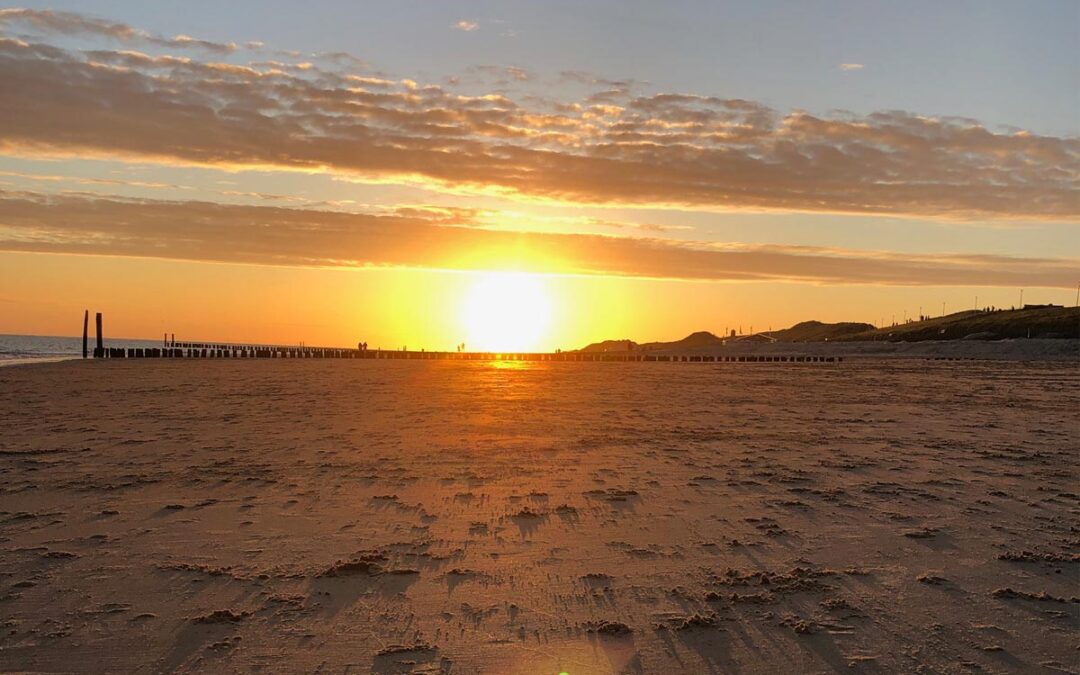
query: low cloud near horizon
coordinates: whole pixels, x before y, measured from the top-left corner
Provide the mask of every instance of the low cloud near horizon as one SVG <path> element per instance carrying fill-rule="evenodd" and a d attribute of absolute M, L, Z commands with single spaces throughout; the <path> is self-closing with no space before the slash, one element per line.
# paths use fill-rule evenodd
<path fill-rule="evenodd" d="M 236 45 L 151 35 L 127 26 L 68 13 L 11 10 L 0 16 L 0 28 L 18 23 L 51 35 L 87 34 L 124 43 L 125 49 L 75 50 L 13 36 L 0 37 L 0 151 L 15 156 L 65 155 L 241 169 L 320 172 L 374 181 L 420 184 L 432 190 L 488 194 L 569 204 L 662 207 L 717 211 L 734 210 L 853 213 L 955 220 L 1044 220 L 1066 222 L 1080 219 L 1080 139 L 1038 135 L 1022 131 L 996 132 L 974 120 L 930 117 L 903 111 L 818 116 L 799 110 L 782 112 L 755 101 L 678 93 L 637 94 L 628 87 L 603 87 L 572 101 L 497 93 L 465 95 L 450 85 L 424 84 L 313 64 L 258 61 L 243 65 L 212 60 L 216 54 L 232 53 Z M 198 46 L 203 57 L 150 54 L 130 49 L 133 43 L 165 49 Z"/>
<path fill-rule="evenodd" d="M 140 200 L 0 191 L 0 251 L 102 255 L 284 266 L 346 267 L 391 266 L 460 270 L 483 268 L 485 264 L 527 271 L 695 280 L 789 280 L 828 283 L 961 286 L 1073 287 L 1079 262 L 1075 259 L 953 254 L 924 255 L 777 245 L 722 245 L 647 238 L 501 231 L 476 228 L 471 210 L 407 208 L 385 215 L 345 213 L 312 209 L 233 205 L 194 201 Z"/>

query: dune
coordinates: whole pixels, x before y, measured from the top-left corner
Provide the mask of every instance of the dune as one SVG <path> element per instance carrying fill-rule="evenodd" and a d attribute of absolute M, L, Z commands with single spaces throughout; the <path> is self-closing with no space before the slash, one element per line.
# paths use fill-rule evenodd
<path fill-rule="evenodd" d="M 929 349 L 936 349 L 936 343 L 964 340 L 971 341 L 1062 340 L 1075 346 L 1080 338 L 1080 307 L 1026 306 L 1020 309 L 987 311 L 971 310 L 879 328 L 867 323 L 851 322 L 826 323 L 814 320 L 800 322 L 786 329 L 764 331 L 759 333 L 719 337 L 709 331 L 699 331 L 677 341 L 638 343 L 629 339 L 607 340 L 590 344 L 578 351 L 585 352 L 649 351 L 672 354 L 703 353 L 718 353 L 720 347 L 753 348 L 760 345 L 800 343 L 857 342 L 933 343 Z M 855 353 L 859 351 L 837 349 L 833 354 Z M 1041 358 L 1048 352 L 1035 347 L 1035 351 L 1042 351 Z"/>

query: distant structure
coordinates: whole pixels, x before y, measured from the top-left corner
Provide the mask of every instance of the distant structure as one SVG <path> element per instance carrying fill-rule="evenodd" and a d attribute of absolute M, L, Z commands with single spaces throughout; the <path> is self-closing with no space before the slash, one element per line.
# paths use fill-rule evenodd
<path fill-rule="evenodd" d="M 766 333 L 754 333 L 748 335 L 734 338 L 732 341 L 739 343 L 753 343 L 766 344 L 779 342 L 776 338 Z"/>

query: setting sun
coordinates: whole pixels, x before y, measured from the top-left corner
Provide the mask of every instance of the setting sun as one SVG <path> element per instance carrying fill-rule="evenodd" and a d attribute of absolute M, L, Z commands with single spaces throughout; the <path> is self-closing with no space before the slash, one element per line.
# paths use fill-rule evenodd
<path fill-rule="evenodd" d="M 515 272 L 494 272 L 479 275 L 465 296 L 461 312 L 461 318 L 466 334 L 466 349 L 494 352 L 526 352 L 540 350 L 549 330 L 552 304 L 542 276 Z"/>

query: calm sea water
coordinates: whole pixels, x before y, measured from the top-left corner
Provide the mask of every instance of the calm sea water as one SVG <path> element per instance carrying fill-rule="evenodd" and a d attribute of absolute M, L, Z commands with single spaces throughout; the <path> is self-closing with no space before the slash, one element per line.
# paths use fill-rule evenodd
<path fill-rule="evenodd" d="M 59 360 L 71 358 L 80 358 L 82 354 L 82 337 L 11 335 L 0 334 L 0 365 L 9 365 L 31 361 L 50 360 Z M 105 339 L 105 347 L 162 347 L 162 341 L 126 339 Z M 89 346 L 92 354 L 95 341 L 91 335 Z"/>

